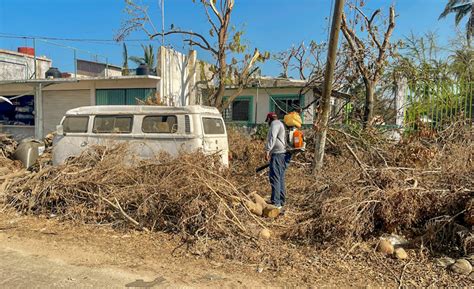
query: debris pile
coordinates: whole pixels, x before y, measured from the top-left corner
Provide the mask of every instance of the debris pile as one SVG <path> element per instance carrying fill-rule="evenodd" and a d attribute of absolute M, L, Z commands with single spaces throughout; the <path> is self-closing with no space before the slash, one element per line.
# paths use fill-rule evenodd
<path fill-rule="evenodd" d="M 8 135 L 4 134 L 0 134 L 0 155 L 5 158 L 10 158 L 13 154 L 18 144 L 17 143 L 13 138 Z"/>
<path fill-rule="evenodd" d="M 0 134 L 0 176 L 5 175 L 20 168 L 19 162 L 14 161 L 11 159 L 16 148 L 18 144 L 13 138 L 5 134 Z"/>
<path fill-rule="evenodd" d="M 30 174 L 25 174 L 3 183 L 5 203 L 21 212 L 48 216 L 52 214 L 62 219 L 93 224 L 108 224 L 116 228 L 168 232 L 180 237 L 198 255 L 219 256 L 260 264 L 264 259 L 268 266 L 277 267 L 286 264 L 290 267 L 305 259 L 305 248 L 354 248 L 353 244 L 376 242 L 386 234 L 401 234 L 409 241 L 381 243 L 373 247 L 385 254 L 390 262 L 402 262 L 416 258 L 413 248 L 427 248 L 435 254 L 444 253 L 456 259 L 445 268 L 466 273 L 465 262 L 459 260 L 474 253 L 474 235 L 472 230 L 474 209 L 474 145 L 472 141 L 473 131 L 454 127 L 439 134 L 430 134 L 428 138 L 412 137 L 395 144 L 372 132 L 333 129 L 329 132 L 324 169 L 315 175 L 311 173 L 312 152 L 308 150 L 304 153 L 293 156 L 286 178 L 289 212 L 282 217 L 273 214 L 265 199 L 269 197 L 270 189 L 265 171 L 255 175 L 255 168 L 264 164 L 263 141 L 229 130 L 231 165 L 229 169 L 221 168 L 217 159 L 199 154 L 185 154 L 175 159 L 163 153 L 154 159 L 122 162 L 128 154 L 125 146 L 110 148 L 97 146 L 61 166 L 41 165 Z M 313 147 L 311 131 L 305 132 L 308 149 Z"/>
<path fill-rule="evenodd" d="M 122 229 L 133 228 L 146 231 L 159 231 L 177 234 L 191 244 L 201 241 L 226 239 L 222 243 L 227 245 L 258 238 L 253 232 L 263 227 L 242 203 L 232 204 L 236 199 L 247 200 L 246 195 L 240 193 L 232 183 L 228 181 L 227 172 L 219 169 L 220 164 L 217 158 L 207 157 L 202 154 L 188 154 L 175 158 L 162 154 L 151 160 L 132 160 L 128 165 L 122 161 L 127 155 L 127 147 L 123 145 L 112 148 L 96 147 L 60 166 L 45 168 L 34 174 L 8 182 L 6 189 L 6 203 L 24 213 L 47 215 L 55 214 L 58 218 L 93 224 L 109 224 Z"/>
<path fill-rule="evenodd" d="M 334 129 L 329 135 L 328 153 L 325 168 L 315 177 L 300 178 L 293 190 L 299 193 L 292 205 L 299 208 L 302 213 L 297 221 L 298 225 L 287 232 L 287 237 L 309 242 L 332 244 L 342 242 L 348 244 L 355 241 L 366 240 L 384 233 L 402 232 L 410 237 L 417 246 L 423 244 L 434 250 L 449 251 L 459 247 L 458 254 L 469 254 L 473 252 L 473 237 L 472 226 L 469 222 L 472 209 L 466 205 L 474 201 L 474 144 L 471 139 L 473 130 L 463 130 L 466 134 L 447 134 L 455 137 L 432 140 L 415 138 L 396 144 L 382 141 L 375 136 L 361 136 Z"/>

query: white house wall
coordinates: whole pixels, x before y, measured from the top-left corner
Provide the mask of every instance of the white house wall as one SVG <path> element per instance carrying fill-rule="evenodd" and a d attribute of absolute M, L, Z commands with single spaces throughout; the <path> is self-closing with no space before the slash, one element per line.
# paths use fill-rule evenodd
<path fill-rule="evenodd" d="M 258 94 L 257 92 L 257 88 L 247 88 L 249 89 L 244 89 L 240 95 L 243 96 L 253 96 L 253 113 L 252 122 L 260 123 L 264 123 L 266 116 L 270 109 L 270 95 L 274 96 L 283 95 L 298 95 L 301 88 L 258 88 Z M 312 124 L 313 120 L 313 104 L 308 109 L 303 112 L 303 120 L 304 124 Z M 304 105 L 305 106 L 312 102 L 314 100 L 312 91 L 305 94 Z M 232 94 L 236 90 L 228 89 L 225 95 L 227 96 Z"/>
<path fill-rule="evenodd" d="M 29 79 L 34 78 L 35 70 L 35 62 L 34 57 L 29 55 L 12 51 L 0 50 L 0 80 L 12 80 Z M 46 71 L 50 68 L 52 63 L 51 60 L 41 57 L 37 57 L 36 62 L 36 78 L 44 78 Z"/>

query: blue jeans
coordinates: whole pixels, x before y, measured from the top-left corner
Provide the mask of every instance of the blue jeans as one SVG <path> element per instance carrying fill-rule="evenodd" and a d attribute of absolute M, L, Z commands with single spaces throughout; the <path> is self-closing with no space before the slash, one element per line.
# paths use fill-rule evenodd
<path fill-rule="evenodd" d="M 271 199 L 272 204 L 276 206 L 283 206 L 286 200 L 285 177 L 285 172 L 287 168 L 290 161 L 291 157 L 290 153 L 281 153 L 277 154 L 271 154 L 270 165 L 269 178 L 272 190 Z"/>

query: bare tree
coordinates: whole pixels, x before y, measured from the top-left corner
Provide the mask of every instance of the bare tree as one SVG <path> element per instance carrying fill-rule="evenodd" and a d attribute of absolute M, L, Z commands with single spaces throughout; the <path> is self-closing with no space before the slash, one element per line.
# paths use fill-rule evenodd
<path fill-rule="evenodd" d="M 293 46 L 286 50 L 276 53 L 272 59 L 279 63 L 282 71 L 280 77 L 289 78 L 289 71 L 296 71 L 299 79 L 311 81 L 315 77 L 322 77 L 324 69 L 324 62 L 323 58 L 326 53 L 326 43 L 321 43 L 319 44 L 312 40 L 308 46 L 302 41 L 298 46 Z"/>
<path fill-rule="evenodd" d="M 292 60 L 294 56 L 294 49 L 295 51 L 294 45 L 293 47 L 284 51 L 279 52 L 273 55 L 272 59 L 279 63 L 280 67 L 281 65 L 281 70 L 280 77 L 285 78 L 289 78 L 288 70 L 289 72 L 290 63 Z"/>
<path fill-rule="evenodd" d="M 343 14 L 342 19 L 341 29 L 346 40 L 350 53 L 351 59 L 362 78 L 365 88 L 365 101 L 363 121 L 365 126 L 370 125 L 374 115 L 373 115 L 375 99 L 375 89 L 382 76 L 385 67 L 387 63 L 387 58 L 394 46 L 389 42 L 395 27 L 395 13 L 394 6 L 390 7 L 387 27 L 382 36 L 379 32 L 379 27 L 373 23 L 382 10 L 376 10 L 370 17 L 366 16 L 358 6 L 353 7 L 363 18 L 362 29 L 366 31 L 367 39 L 362 39 L 362 37 L 357 35 L 353 28 L 349 27 L 345 14 Z"/>
<path fill-rule="evenodd" d="M 303 41 L 294 51 L 294 56 L 293 56 L 296 62 L 293 66 L 293 69 L 297 70 L 299 75 L 300 80 L 306 80 L 305 69 L 307 68 L 308 60 L 307 53 L 308 49 L 305 45 Z"/>
<path fill-rule="evenodd" d="M 149 16 L 147 7 L 139 5 L 130 0 L 125 0 L 127 5 L 126 13 L 131 17 L 124 22 L 120 31 L 116 39 L 121 41 L 133 31 L 140 30 L 146 33 L 150 39 L 154 39 L 155 37 L 176 34 L 185 35 L 184 41 L 192 46 L 196 46 L 211 54 L 216 62 L 210 68 L 212 75 L 207 82 L 216 82 L 216 88 L 212 87 L 209 98 L 210 105 L 213 105 L 222 111 L 240 94 L 249 81 L 251 76 L 256 70 L 253 66 L 258 61 L 263 61 L 269 57 L 268 53 L 261 54 L 257 48 L 250 54 L 246 54 L 247 46 L 241 43 L 242 31 L 234 31 L 230 28 L 232 12 L 234 11 L 234 0 L 192 0 L 199 3 L 205 14 L 210 27 L 208 35 L 192 31 L 187 31 L 178 29 L 165 32 L 158 32 Z M 224 100 L 225 87 L 229 84 L 237 88 L 228 98 Z M 239 61 L 235 56 L 230 60 L 231 54 L 245 54 Z"/>

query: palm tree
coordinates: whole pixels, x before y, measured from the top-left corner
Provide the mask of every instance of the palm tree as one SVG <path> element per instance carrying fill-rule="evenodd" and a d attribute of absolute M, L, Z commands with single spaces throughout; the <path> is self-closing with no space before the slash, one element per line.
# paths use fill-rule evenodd
<path fill-rule="evenodd" d="M 155 69 L 155 58 L 154 49 L 152 45 L 151 44 L 147 46 L 141 44 L 144 53 L 143 57 L 134 56 L 130 56 L 129 59 L 139 65 L 143 63 L 147 65 L 152 71 Z"/>
<path fill-rule="evenodd" d="M 466 25 L 466 34 L 468 41 L 468 45 L 470 45 L 470 41 L 472 36 L 474 36 L 474 6 L 472 0 L 449 0 L 445 7 L 444 11 L 440 14 L 439 19 L 445 18 L 448 15 L 454 13 L 455 15 L 455 21 L 456 27 L 464 17 L 468 16 L 469 18 Z"/>

